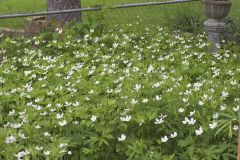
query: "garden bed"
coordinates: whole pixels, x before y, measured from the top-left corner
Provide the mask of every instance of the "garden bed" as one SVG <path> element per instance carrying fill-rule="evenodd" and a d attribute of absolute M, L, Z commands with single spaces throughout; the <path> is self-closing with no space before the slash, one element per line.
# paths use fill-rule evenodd
<path fill-rule="evenodd" d="M 150 26 L 141 32 L 135 31 L 135 26 L 129 25 L 125 27 L 118 26 L 118 30 L 111 30 L 100 36 L 93 29 L 80 37 L 76 37 L 76 29 L 63 32 L 60 28 L 53 33 L 45 33 L 33 38 L 17 38 L 13 39 L 1 37 L 0 52 L 5 56 L 0 68 L 0 159 L 12 160 L 17 158 L 44 159 L 54 160 L 61 159 L 71 160 L 128 159 L 145 160 L 162 159 L 166 160 L 187 159 L 201 160 L 206 159 L 235 159 L 237 139 L 237 113 L 240 103 L 239 81 L 240 77 L 239 48 L 235 46 L 228 50 L 223 48 L 218 53 L 212 54 L 208 53 L 209 48 L 205 35 L 196 35 L 184 34 L 177 32 L 173 34 L 162 28 Z"/>

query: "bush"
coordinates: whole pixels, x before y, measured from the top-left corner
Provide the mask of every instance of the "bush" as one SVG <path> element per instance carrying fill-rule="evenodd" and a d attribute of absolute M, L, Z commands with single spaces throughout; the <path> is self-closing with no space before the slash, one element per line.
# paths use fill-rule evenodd
<path fill-rule="evenodd" d="M 165 19 L 167 23 L 166 25 L 172 29 L 173 30 L 180 30 L 184 32 L 196 33 L 200 33 L 203 32 L 204 17 L 202 11 L 202 10 L 199 4 L 195 4 L 196 2 L 189 4 L 185 4 L 177 5 L 173 8 L 170 11 L 166 16 Z"/>
<path fill-rule="evenodd" d="M 231 18 L 227 18 L 225 19 L 226 27 L 226 28 L 223 33 L 222 38 L 227 41 L 234 41 L 238 43 L 240 43 L 240 23 L 237 19 Z"/>

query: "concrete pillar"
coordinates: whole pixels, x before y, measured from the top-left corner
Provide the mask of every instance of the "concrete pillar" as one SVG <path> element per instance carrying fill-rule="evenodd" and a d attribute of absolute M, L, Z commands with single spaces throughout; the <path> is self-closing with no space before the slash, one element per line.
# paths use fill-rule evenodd
<path fill-rule="evenodd" d="M 207 19 L 209 20 L 205 21 L 204 26 L 205 31 L 207 32 L 209 41 L 213 44 L 212 45 L 210 49 L 210 52 L 214 53 L 217 52 L 218 48 L 218 46 L 220 43 L 220 36 L 223 31 L 225 27 L 225 23 L 223 22 L 212 19 Z"/>

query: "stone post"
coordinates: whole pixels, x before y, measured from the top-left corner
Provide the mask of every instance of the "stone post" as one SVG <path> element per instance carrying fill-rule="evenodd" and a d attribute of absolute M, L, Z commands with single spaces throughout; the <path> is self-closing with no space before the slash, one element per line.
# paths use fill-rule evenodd
<path fill-rule="evenodd" d="M 209 41 L 213 44 L 212 45 L 210 49 L 210 52 L 214 52 L 213 53 L 217 52 L 218 48 L 218 46 L 220 43 L 220 36 L 223 31 L 225 27 L 225 23 L 223 22 L 212 19 L 207 19 L 209 20 L 205 21 L 204 26 L 205 31 L 207 32 Z"/>

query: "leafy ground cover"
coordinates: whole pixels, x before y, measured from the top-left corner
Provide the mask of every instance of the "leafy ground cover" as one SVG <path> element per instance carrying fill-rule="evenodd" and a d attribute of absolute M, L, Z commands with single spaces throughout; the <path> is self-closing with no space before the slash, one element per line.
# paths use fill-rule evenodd
<path fill-rule="evenodd" d="M 160 25 L 164 27 L 166 26 L 174 30 L 181 30 L 185 32 L 197 33 L 201 33 L 203 30 L 203 25 L 205 18 L 202 11 L 202 6 L 200 1 L 196 2 L 176 4 L 155 6 L 145 7 L 141 7 L 125 9 L 111 10 L 104 11 L 104 18 L 102 19 L 107 27 L 111 27 L 117 24 L 126 24 L 130 22 L 134 22 L 138 21 L 139 16 L 143 20 L 144 24 L 138 27 L 144 28 L 146 25 L 151 24 Z M 2 0 L 0 3 L 0 14 L 4 14 L 21 13 L 30 12 L 45 11 L 46 7 L 45 0 Z M 233 40 L 240 41 L 239 34 L 239 26 L 240 20 L 239 18 L 240 12 L 238 8 L 240 7 L 240 1 L 236 0 L 232 0 L 233 3 L 230 16 L 226 21 L 228 25 L 225 35 L 225 39 L 227 38 Z M 82 0 L 82 7 L 94 7 L 95 5 L 114 6 L 112 5 L 131 3 L 151 2 L 151 0 L 119 0 L 121 1 L 113 0 Z M 4 19 L 0 21 L 0 27 L 20 28 L 24 28 L 25 24 L 25 18 L 17 18 L 13 19 Z M 89 17 L 95 17 L 99 15 L 99 12 L 83 12 L 83 22 L 85 23 Z M 157 0 L 162 1 L 164 0 Z"/>
<path fill-rule="evenodd" d="M 173 160 L 235 159 L 236 151 L 238 123 L 237 118 L 240 102 L 239 81 L 240 77 L 239 54 L 239 48 L 220 49 L 219 53 L 212 54 L 208 53 L 208 44 L 204 34 L 194 36 L 177 32 L 172 33 L 165 29 L 151 25 L 140 32 L 136 31 L 137 24 L 125 26 L 126 27 L 116 26 L 114 30 L 110 30 L 100 36 L 93 28 L 86 35 L 77 37 L 76 29 L 63 31 L 59 29 L 52 33 L 47 33 L 31 38 L 9 38 L 1 36 L 0 51 L 5 57 L 0 67 L 0 159 L 12 160 L 17 159 L 46 160 L 88 160 L 101 159 L 110 160 L 121 159 L 152 160 L 156 159 Z"/>

